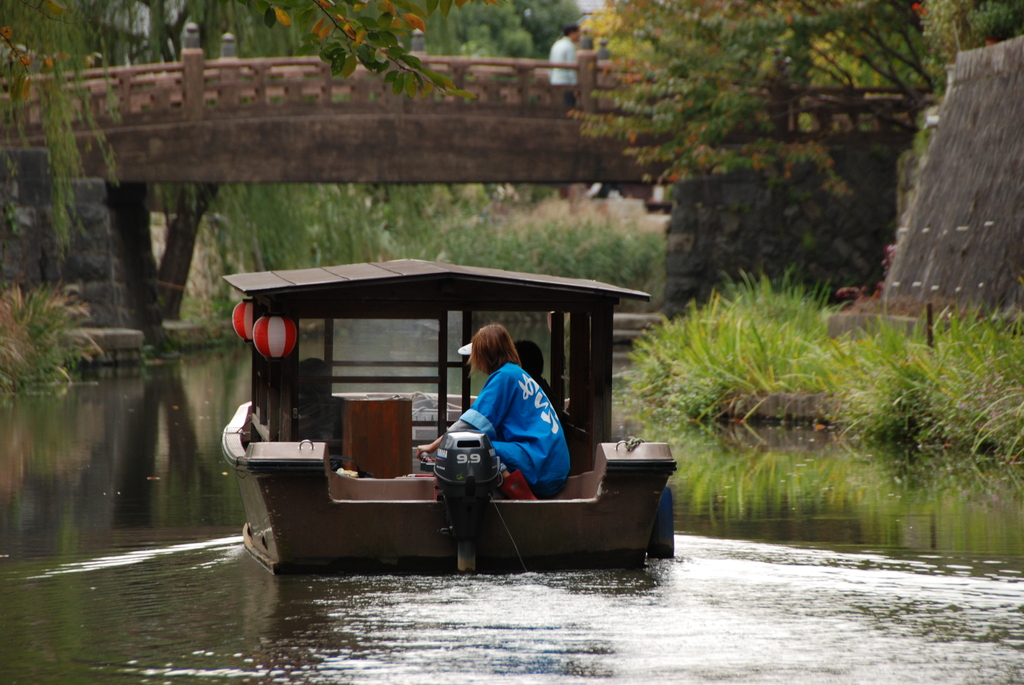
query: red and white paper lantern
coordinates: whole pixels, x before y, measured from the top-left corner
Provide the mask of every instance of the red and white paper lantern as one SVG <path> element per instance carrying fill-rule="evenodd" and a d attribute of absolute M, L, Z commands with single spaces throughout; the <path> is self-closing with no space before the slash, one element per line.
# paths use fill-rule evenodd
<path fill-rule="evenodd" d="M 297 340 L 297 327 L 292 319 L 279 316 L 263 316 L 257 320 L 253 326 L 253 341 L 257 350 L 267 359 L 276 359 L 288 356 L 294 348 Z"/>
<path fill-rule="evenodd" d="M 246 342 L 250 342 L 253 337 L 253 318 L 254 306 L 252 300 L 247 300 L 238 303 L 233 309 L 232 318 L 232 323 L 235 333 Z"/>

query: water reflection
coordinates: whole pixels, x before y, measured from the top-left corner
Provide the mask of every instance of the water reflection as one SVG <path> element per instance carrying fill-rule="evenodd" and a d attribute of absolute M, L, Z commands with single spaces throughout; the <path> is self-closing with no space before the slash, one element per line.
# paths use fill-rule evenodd
<path fill-rule="evenodd" d="M 220 428 L 248 392 L 248 377 L 234 355 L 216 355 L 196 364 L 181 364 L 109 371 L 100 378 L 77 384 L 57 393 L 6 399 L 0 409 L 0 554 L 15 558 L 44 558 L 138 543 L 156 538 L 195 537 L 207 526 L 240 525 L 243 517 L 234 484 L 217 458 Z"/>
<path fill-rule="evenodd" d="M 1024 681 L 1024 548 L 1021 495 L 1009 486 L 974 491 L 937 478 L 924 489 L 885 467 L 875 455 L 855 452 L 826 431 L 731 428 L 724 437 L 694 432 L 672 438 L 680 469 L 673 481 L 677 504 L 676 559 L 653 562 L 641 570 L 459 577 L 377 576 L 272 576 L 246 555 L 237 540 L 243 513 L 234 480 L 226 476 L 219 446 L 220 429 L 248 392 L 248 353 L 243 350 L 96 379 L 56 396 L 23 397 L 0 405 L 0 640 L 0 683 L 409 683 L 564 683 L 595 679 L 605 682 L 696 683 L 728 681 L 750 683 L 1004 683 Z M 618 418 L 621 432 L 654 434 Z"/>
<path fill-rule="evenodd" d="M 57 567 L 31 578 L 6 575 L 0 593 L 6 620 L 0 630 L 7 654 L 0 671 L 3 682 L 108 682 L 117 676 L 132 682 L 212 683 L 231 677 L 234 682 L 358 682 L 363 683 L 578 682 L 580 678 L 616 682 L 862 683 L 867 682 L 1005 683 L 1019 679 L 1024 632 L 1019 559 L 972 577 L 957 573 L 952 555 L 899 558 L 879 553 L 848 553 L 678 535 L 676 560 L 656 561 L 643 570 L 461 577 L 271 576 L 227 540 L 162 550 L 149 558 Z M 15 588 L 32 589 L 33 604 L 17 599 Z M 33 619 L 31 632 L 11 628 Z"/>
<path fill-rule="evenodd" d="M 676 530 L 717 537 L 826 545 L 835 548 L 849 544 L 913 550 L 971 551 L 999 555 L 1020 555 L 1024 549 L 1024 499 L 1019 488 L 1007 483 L 988 483 L 984 491 L 966 488 L 953 479 L 932 478 L 927 487 L 908 483 L 879 456 L 853 450 L 826 430 L 795 428 L 733 426 L 721 438 L 698 430 L 673 438 L 673 452 L 680 466 L 671 483 L 676 497 Z"/>

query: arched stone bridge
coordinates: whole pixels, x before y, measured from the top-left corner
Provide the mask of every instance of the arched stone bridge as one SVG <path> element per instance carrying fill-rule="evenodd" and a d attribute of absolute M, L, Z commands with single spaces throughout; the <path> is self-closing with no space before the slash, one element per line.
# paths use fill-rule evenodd
<path fill-rule="evenodd" d="M 623 141 L 582 137 L 563 100 L 566 87 L 548 83 L 550 62 L 535 60 L 421 56 L 426 66 L 450 76 L 457 86 L 477 96 L 471 101 L 436 95 L 421 100 L 392 95 L 389 84 L 360 68 L 348 79 L 333 78 L 329 66 L 316 58 L 205 59 L 201 49 L 185 49 L 182 62 L 123 67 L 85 72 L 86 100 L 114 153 L 116 177 L 122 182 L 368 182 L 372 183 L 465 182 L 636 182 L 656 169 L 642 169 L 622 154 Z M 913 103 L 890 90 L 815 89 L 773 94 L 773 119 L 786 136 L 839 126 L 854 131 L 891 129 L 894 121 L 913 126 Z M 609 64 L 598 62 L 595 52 L 581 51 L 576 65 L 563 65 L 578 71 L 578 108 L 591 113 L 614 110 L 607 92 L 616 86 Z M 87 175 L 106 177 L 108 171 L 98 147 L 85 144 L 90 132 L 84 128 L 79 131 Z M 29 141 L 40 145 L 38 104 L 29 111 L 29 124 L 37 127 Z"/>

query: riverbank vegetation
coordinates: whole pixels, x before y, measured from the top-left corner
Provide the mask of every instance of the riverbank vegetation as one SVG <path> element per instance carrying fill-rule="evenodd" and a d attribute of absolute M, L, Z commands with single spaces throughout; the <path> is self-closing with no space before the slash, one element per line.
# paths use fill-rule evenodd
<path fill-rule="evenodd" d="M 921 325 L 912 336 L 883 323 L 876 332 L 837 339 L 828 338 L 827 317 L 835 312 L 822 291 L 808 291 L 804 286 L 748 278 L 715 294 L 705 306 L 692 305 L 688 314 L 654 331 L 636 345 L 631 395 L 649 419 L 668 425 L 724 418 L 731 402 L 743 397 L 762 398 L 777 392 L 823 394 L 821 419 L 829 420 L 847 434 L 873 443 L 904 446 L 911 459 L 925 452 L 970 455 L 978 464 L 1018 464 L 1024 457 L 1024 323 L 952 311 L 939 315 L 931 347 Z"/>
<path fill-rule="evenodd" d="M 666 243 L 664 233 L 656 226 L 643 227 L 643 218 L 623 219 L 605 214 L 597 204 L 585 202 L 574 207 L 559 199 L 552 189 L 534 186 L 434 185 L 401 186 L 371 185 L 224 185 L 206 217 L 181 316 L 195 320 L 223 318 L 232 304 L 230 290 L 219 277 L 224 273 L 299 268 L 404 258 L 412 258 L 598 280 L 651 293 L 653 301 L 644 305 L 657 311 L 663 299 Z"/>
<path fill-rule="evenodd" d="M 46 384 L 70 380 L 68 368 L 80 358 L 84 345 L 81 338 L 71 337 L 70 332 L 87 313 L 86 308 L 69 297 L 67 293 L 44 286 L 25 293 L 16 286 L 0 290 L 0 393 L 10 393 L 31 384 Z"/>

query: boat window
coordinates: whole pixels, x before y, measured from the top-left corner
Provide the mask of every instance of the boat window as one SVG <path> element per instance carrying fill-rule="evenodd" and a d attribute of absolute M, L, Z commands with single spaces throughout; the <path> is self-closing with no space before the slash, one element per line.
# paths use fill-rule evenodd
<path fill-rule="evenodd" d="M 365 391 L 420 392 L 435 390 L 438 383 L 437 373 L 439 321 L 435 319 L 334 319 L 333 324 L 333 345 L 331 365 L 333 369 L 333 392 L 340 393 Z"/>

